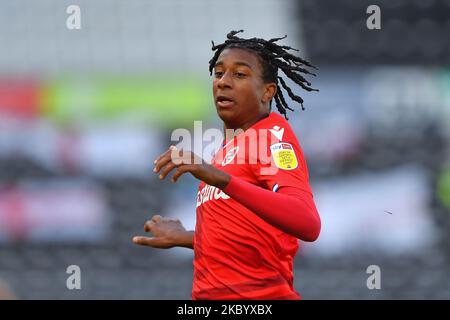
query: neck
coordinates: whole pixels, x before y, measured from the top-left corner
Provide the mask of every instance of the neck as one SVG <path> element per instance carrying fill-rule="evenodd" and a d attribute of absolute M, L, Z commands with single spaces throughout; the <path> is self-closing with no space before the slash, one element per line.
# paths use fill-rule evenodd
<path fill-rule="evenodd" d="M 245 131 L 256 123 L 269 116 L 270 112 L 266 112 L 251 120 L 241 125 L 235 126 L 224 123 L 224 136 L 226 141 L 227 141 L 231 139 L 242 131 Z M 233 135 L 231 136 L 227 136 L 226 134 L 228 129 L 232 129 L 233 131 Z"/>

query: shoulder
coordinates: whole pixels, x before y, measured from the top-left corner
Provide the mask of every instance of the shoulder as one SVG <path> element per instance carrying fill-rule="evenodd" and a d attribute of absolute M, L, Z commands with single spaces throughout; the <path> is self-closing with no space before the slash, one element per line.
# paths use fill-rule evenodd
<path fill-rule="evenodd" d="M 295 134 L 292 128 L 286 119 L 278 113 L 273 112 L 265 119 L 264 119 L 258 127 L 258 136 L 260 140 L 263 139 L 271 144 L 279 142 L 286 142 L 297 143 L 297 139 Z"/>
<path fill-rule="evenodd" d="M 252 144 L 253 148 L 251 146 L 247 149 L 254 152 L 249 152 L 248 157 L 258 163 L 263 163 L 268 164 L 274 161 L 276 162 L 274 164 L 283 169 L 285 165 L 279 165 L 278 160 L 282 158 L 287 160 L 291 159 L 293 161 L 288 161 L 286 168 L 292 169 L 296 167 L 297 159 L 301 161 L 303 157 L 301 148 L 297 138 L 292 128 L 286 119 L 282 116 L 276 113 L 272 112 L 269 116 L 260 122 L 255 128 L 256 130 L 251 134 L 258 135 L 256 139 L 249 138 L 250 142 L 255 140 L 256 144 Z"/>
<path fill-rule="evenodd" d="M 269 182 L 286 185 L 297 185 L 303 181 L 308 181 L 308 174 L 305 159 L 300 144 L 294 131 L 286 119 L 281 115 L 272 112 L 271 115 L 262 121 L 258 127 L 258 154 L 255 156 L 257 165 L 252 167 L 255 175 L 261 180 L 265 181 L 270 190 L 273 186 Z"/>

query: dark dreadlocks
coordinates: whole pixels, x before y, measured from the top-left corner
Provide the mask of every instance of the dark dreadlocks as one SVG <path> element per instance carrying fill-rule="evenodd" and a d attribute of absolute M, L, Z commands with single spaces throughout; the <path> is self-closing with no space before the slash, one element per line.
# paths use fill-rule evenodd
<path fill-rule="evenodd" d="M 301 74 L 309 74 L 315 76 L 317 75 L 307 70 L 306 67 L 319 69 L 309 62 L 286 51 L 289 50 L 299 51 L 288 46 L 282 46 L 274 43 L 287 37 L 288 36 L 266 40 L 257 38 L 245 39 L 236 36 L 237 33 L 243 32 L 243 29 L 238 31 L 232 31 L 227 34 L 227 39 L 223 44 L 215 45 L 212 40 L 212 50 L 215 51 L 213 58 L 209 62 L 209 69 L 211 76 L 219 55 L 225 48 L 237 48 L 251 50 L 257 54 L 261 62 L 263 73 L 262 78 L 265 83 L 274 82 L 277 86 L 277 92 L 274 97 L 278 111 L 287 119 L 287 109 L 295 111 L 288 106 L 281 90 L 280 84 L 285 89 L 291 99 L 301 104 L 302 110 L 305 110 L 303 103 L 303 99 L 299 96 L 295 95 L 291 89 L 286 83 L 282 77 L 278 76 L 278 69 L 281 69 L 286 76 L 307 91 L 320 91 L 310 87 L 311 83 L 304 78 Z"/>

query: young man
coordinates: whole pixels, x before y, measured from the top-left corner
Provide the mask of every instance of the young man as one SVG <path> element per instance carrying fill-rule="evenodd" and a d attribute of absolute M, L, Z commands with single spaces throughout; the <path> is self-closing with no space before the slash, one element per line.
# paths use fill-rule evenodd
<path fill-rule="evenodd" d="M 238 130 L 233 137 L 224 140 L 223 146 L 215 155 L 211 164 L 206 164 L 193 153 L 171 147 L 154 161 L 154 171 L 162 180 L 173 170 L 172 182 L 176 182 L 181 175 L 188 172 L 201 181 L 197 198 L 197 216 L 195 232 L 186 231 L 179 220 L 167 219 L 157 215 L 145 223 L 145 231 L 153 233 L 153 237 L 133 237 L 134 243 L 157 248 L 186 247 L 194 249 L 194 278 L 192 292 L 192 299 L 300 299 L 293 285 L 293 260 L 298 248 L 298 239 L 305 241 L 315 241 L 320 233 L 321 224 L 309 183 L 307 166 L 299 143 L 291 127 L 283 117 L 271 111 L 271 101 L 275 100 L 278 111 L 286 117 L 286 109 L 290 109 L 283 96 L 281 87 L 286 91 L 291 99 L 302 104 L 303 100 L 292 91 L 278 74 L 279 69 L 295 83 L 309 91 L 314 90 L 301 74 L 312 74 L 305 68 L 313 67 L 310 63 L 289 53 L 292 48 L 275 44 L 282 38 L 267 40 L 254 38 L 245 40 L 235 35 L 243 30 L 230 32 L 225 43 L 213 47 L 215 54 L 209 65 L 210 73 L 214 71 L 213 92 L 217 112 L 224 124 L 224 130 Z"/>

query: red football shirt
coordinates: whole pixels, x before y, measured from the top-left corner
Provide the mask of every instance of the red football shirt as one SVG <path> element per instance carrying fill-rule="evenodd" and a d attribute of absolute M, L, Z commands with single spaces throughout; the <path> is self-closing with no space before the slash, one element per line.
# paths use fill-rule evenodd
<path fill-rule="evenodd" d="M 269 224 L 254 213 L 219 189 L 200 182 L 197 198 L 197 216 L 194 240 L 194 276 L 192 294 L 192 299 L 300 299 L 293 285 L 293 260 L 298 248 L 298 239 Z M 218 151 L 213 158 L 212 163 L 215 167 L 250 183 L 275 192 L 284 187 L 295 187 L 311 194 L 308 178 L 307 166 L 299 143 L 289 123 L 279 114 L 272 112 L 269 116 L 261 120 L 245 131 L 237 135 Z"/>

